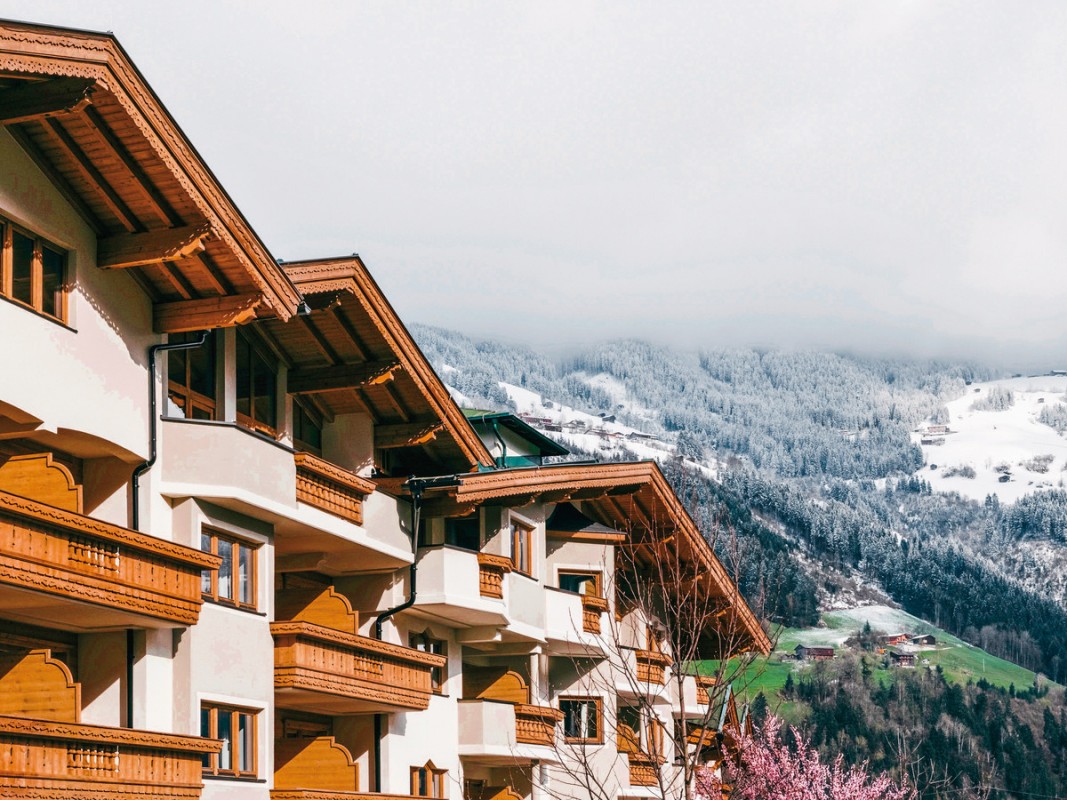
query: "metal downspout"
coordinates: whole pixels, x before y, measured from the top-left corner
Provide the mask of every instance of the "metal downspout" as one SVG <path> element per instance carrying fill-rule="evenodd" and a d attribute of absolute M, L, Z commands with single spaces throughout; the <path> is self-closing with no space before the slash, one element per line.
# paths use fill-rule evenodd
<path fill-rule="evenodd" d="M 188 350 L 198 348 L 204 344 L 210 331 L 200 331 L 199 339 L 191 342 L 153 345 L 148 349 L 149 371 L 149 459 L 135 468 L 131 480 L 132 488 L 131 529 L 140 531 L 140 478 L 153 467 L 157 459 L 157 443 L 158 437 L 157 416 L 156 357 L 160 351 Z M 133 629 L 127 629 L 126 642 L 126 727 L 132 728 L 134 716 L 134 671 L 135 661 L 134 652 L 135 638 Z"/>

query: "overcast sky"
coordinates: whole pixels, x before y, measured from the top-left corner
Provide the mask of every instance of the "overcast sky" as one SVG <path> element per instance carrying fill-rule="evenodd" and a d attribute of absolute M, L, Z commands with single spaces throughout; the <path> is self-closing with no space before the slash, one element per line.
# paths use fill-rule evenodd
<path fill-rule="evenodd" d="M 1024 368 L 1067 365 L 1067 3 L 976 2 L 580 3 L 155 2 L 0 0 L 0 16 L 114 32 L 273 253 L 284 260 L 360 252 L 403 318 L 560 350 L 625 335 L 693 348 L 723 345 L 797 346 L 981 358 Z"/>

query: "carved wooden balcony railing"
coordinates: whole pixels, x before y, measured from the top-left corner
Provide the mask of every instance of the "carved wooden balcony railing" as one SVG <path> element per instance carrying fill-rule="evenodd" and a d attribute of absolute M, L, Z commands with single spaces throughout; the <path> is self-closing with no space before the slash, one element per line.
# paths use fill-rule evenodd
<path fill-rule="evenodd" d="M 60 599 L 92 604 L 180 625 L 195 624 L 201 605 L 201 570 L 220 566 L 219 557 L 145 534 L 0 491 L 0 584 L 42 593 Z"/>
<path fill-rule="evenodd" d="M 557 724 L 563 719 L 563 714 L 556 708 L 527 704 L 515 704 L 516 734 L 516 742 L 524 744 L 551 746 L 555 745 L 555 733 Z"/>
<path fill-rule="evenodd" d="M 665 669 L 671 662 L 670 658 L 662 653 L 650 650 L 635 650 L 637 679 L 642 682 L 660 684 L 665 684 Z"/>
<path fill-rule="evenodd" d="M 510 558 L 503 556 L 484 553 L 478 553 L 479 575 L 479 588 L 481 596 L 503 599 L 503 576 L 512 570 L 512 563 Z"/>
<path fill-rule="evenodd" d="M 645 753 L 639 752 L 627 753 L 629 766 L 629 783 L 633 786 L 656 786 L 658 782 L 660 760 Z"/>
<path fill-rule="evenodd" d="M 363 500 L 376 489 L 374 483 L 327 461 L 305 452 L 296 452 L 294 456 L 296 467 L 296 499 L 359 525 L 363 524 Z"/>
<path fill-rule="evenodd" d="M 275 622 L 270 625 L 275 642 L 275 684 L 277 705 L 325 713 L 370 713 L 376 711 L 422 710 L 427 708 L 432 691 L 431 672 L 447 663 L 445 657 L 305 622 Z"/>
<path fill-rule="evenodd" d="M 717 679 L 713 676 L 699 676 L 695 676 L 696 690 L 696 699 L 698 704 L 705 706 L 710 703 L 709 688 L 714 687 L 717 683 Z"/>
<path fill-rule="evenodd" d="M 607 599 L 591 595 L 582 595 L 583 621 L 583 631 L 590 633 L 599 634 L 601 631 L 601 614 L 608 610 Z"/>
<path fill-rule="evenodd" d="M 0 716 L 0 797 L 62 798 L 69 800 L 162 800 L 168 798 L 200 798 L 202 786 L 202 756 L 220 751 L 222 743 L 216 740 L 97 726 Z"/>
<path fill-rule="evenodd" d="M 425 798 L 408 795 L 384 794 L 365 792 L 344 792 L 301 789 L 276 789 L 270 791 L 270 800 L 426 800 Z"/>

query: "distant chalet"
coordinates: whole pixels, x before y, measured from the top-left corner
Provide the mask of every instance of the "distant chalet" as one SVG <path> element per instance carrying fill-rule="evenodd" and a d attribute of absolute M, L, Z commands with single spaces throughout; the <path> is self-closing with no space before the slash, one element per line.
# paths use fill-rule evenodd
<path fill-rule="evenodd" d="M 796 658 L 799 660 L 811 660 L 815 661 L 824 660 L 829 660 L 835 658 L 835 650 L 831 647 L 821 647 L 798 645 L 795 649 Z"/>

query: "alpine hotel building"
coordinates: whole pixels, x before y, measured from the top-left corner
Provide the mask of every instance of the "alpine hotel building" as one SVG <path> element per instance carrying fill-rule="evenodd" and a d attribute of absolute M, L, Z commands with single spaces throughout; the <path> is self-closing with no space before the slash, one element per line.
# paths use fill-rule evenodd
<path fill-rule="evenodd" d="M 696 743 L 714 762 L 739 720 L 728 692 L 692 675 L 675 685 L 667 679 L 678 668 L 646 610 L 619 602 L 612 588 L 618 552 L 641 541 L 685 548 L 707 577 L 698 590 L 717 594 L 723 610 L 707 623 L 740 630 L 748 650 L 767 650 L 763 631 L 654 463 L 541 465 L 557 446 L 503 414 L 467 421 L 357 257 L 282 263 L 270 254 L 113 36 L 0 21 L 0 396 L 0 796 L 7 798 L 236 798 L 328 800 L 389 796 L 511 800 L 589 796 L 565 775 L 580 752 L 607 797 L 652 797 L 677 766 L 673 732 L 715 707 L 716 729 Z"/>

